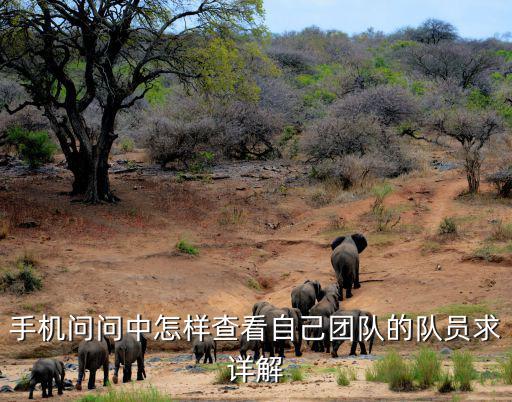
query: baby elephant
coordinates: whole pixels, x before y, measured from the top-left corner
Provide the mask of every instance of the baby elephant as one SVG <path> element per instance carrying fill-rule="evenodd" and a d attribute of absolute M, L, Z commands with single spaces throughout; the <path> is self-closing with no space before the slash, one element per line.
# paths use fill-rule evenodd
<path fill-rule="evenodd" d="M 215 361 L 217 361 L 216 350 L 216 342 L 211 335 L 205 335 L 202 341 L 197 337 L 194 338 L 193 343 L 193 352 L 195 356 L 196 360 L 196 364 L 199 364 L 201 358 L 204 356 L 204 360 L 203 362 L 205 365 L 208 361 L 212 365 L 213 361 L 211 354 L 212 349 L 213 350 Z"/>
<path fill-rule="evenodd" d="M 132 334 L 124 334 L 123 338 L 119 341 L 115 343 L 115 361 L 114 374 L 112 379 L 115 385 L 118 383 L 118 372 L 122 363 L 123 365 L 123 383 L 131 382 L 132 369 L 132 365 L 136 360 L 137 364 L 137 380 L 139 381 L 143 380 L 146 376 L 144 365 L 144 357 L 147 347 L 147 340 L 141 333 L 139 342 Z"/>
<path fill-rule="evenodd" d="M 260 351 L 263 345 L 261 341 L 257 340 L 252 340 L 248 341 L 247 337 L 247 333 L 244 333 L 240 339 L 240 355 L 243 359 L 247 359 L 247 351 L 252 350 L 253 352 L 253 361 L 258 361 L 260 357 Z"/>
<path fill-rule="evenodd" d="M 42 398 L 52 397 L 53 380 L 55 380 L 58 390 L 59 395 L 63 395 L 63 386 L 65 373 L 64 364 L 60 361 L 53 359 L 39 359 L 34 364 L 31 372 L 29 390 L 29 399 L 33 399 L 33 394 L 36 384 L 40 383 L 42 388 Z"/>

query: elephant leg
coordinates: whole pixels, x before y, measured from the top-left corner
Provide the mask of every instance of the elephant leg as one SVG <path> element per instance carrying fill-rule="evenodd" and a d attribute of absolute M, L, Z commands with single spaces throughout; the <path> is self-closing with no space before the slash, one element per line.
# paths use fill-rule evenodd
<path fill-rule="evenodd" d="M 95 387 L 96 373 L 96 369 L 90 369 L 88 384 L 88 389 L 91 390 L 97 388 Z"/>
<path fill-rule="evenodd" d="M 332 342 L 332 345 L 331 356 L 334 358 L 338 357 L 338 353 L 337 353 L 340 346 L 342 345 L 343 341 L 334 341 L 336 342 Z"/>
<path fill-rule="evenodd" d="M 254 354 L 254 362 L 257 362 L 259 360 L 260 356 L 260 350 L 259 348 L 255 348 L 255 350 L 253 350 Z"/>
<path fill-rule="evenodd" d="M 125 361 L 125 364 L 123 368 L 123 383 L 126 383 L 131 381 L 131 375 L 132 367 L 131 363 L 129 364 L 128 365 Z"/>
<path fill-rule="evenodd" d="M 36 385 L 35 379 L 31 379 L 30 381 L 29 388 L 29 399 L 33 399 L 33 394 L 35 389 L 35 385 Z"/>
<path fill-rule="evenodd" d="M 145 380 L 144 379 L 144 374 L 143 376 L 144 370 L 144 360 L 142 356 L 141 356 L 137 358 L 137 381 Z"/>
<path fill-rule="evenodd" d="M 41 383 L 42 391 L 42 398 L 48 398 L 47 389 L 48 385 L 46 381 L 42 381 Z"/>
<path fill-rule="evenodd" d="M 60 377 L 58 373 L 57 372 L 54 374 L 54 378 L 57 386 L 58 394 L 58 395 L 62 395 L 63 393 L 63 384 Z"/>
<path fill-rule="evenodd" d="M 358 263 L 355 272 L 355 274 L 354 289 L 358 289 L 362 287 L 361 286 L 359 278 L 359 265 Z"/>
<path fill-rule="evenodd" d="M 358 343 L 357 341 L 354 341 L 351 343 L 350 356 L 355 356 L 357 355 L 356 352 L 357 347 Z"/>
<path fill-rule="evenodd" d="M 324 351 L 324 345 L 323 341 L 318 341 L 318 352 L 323 353 Z"/>
<path fill-rule="evenodd" d="M 366 342 L 363 341 L 359 342 L 360 350 L 360 354 L 363 355 L 367 355 L 367 351 L 366 348 L 365 343 Z"/>
<path fill-rule="evenodd" d="M 107 359 L 103 364 L 103 387 L 108 386 L 109 382 L 109 362 Z"/>
<path fill-rule="evenodd" d="M 114 372 L 112 380 L 114 384 L 117 384 L 118 382 L 118 374 L 120 367 L 120 358 L 117 352 L 115 358 Z"/>
<path fill-rule="evenodd" d="M 79 366 L 77 382 L 75 388 L 80 391 L 81 389 L 82 391 L 82 384 L 81 386 L 85 373 L 85 366 L 83 360 L 84 359 L 79 359 Z"/>
<path fill-rule="evenodd" d="M 209 364 L 213 364 L 213 359 L 211 351 L 211 349 L 208 353 L 208 358 Z"/>
<path fill-rule="evenodd" d="M 352 297 L 352 289 L 353 283 L 352 279 L 350 279 L 346 281 L 345 285 L 346 293 L 346 297 L 347 299 Z"/>
<path fill-rule="evenodd" d="M 48 397 L 53 397 L 53 379 L 54 378 L 50 377 L 47 382 L 48 386 Z"/>
<path fill-rule="evenodd" d="M 325 351 L 326 353 L 330 353 L 330 341 L 328 339 L 324 338 L 323 344 L 324 344 Z"/>
<path fill-rule="evenodd" d="M 240 350 L 240 356 L 244 359 L 248 358 L 247 357 L 246 351 L 244 350 Z"/>

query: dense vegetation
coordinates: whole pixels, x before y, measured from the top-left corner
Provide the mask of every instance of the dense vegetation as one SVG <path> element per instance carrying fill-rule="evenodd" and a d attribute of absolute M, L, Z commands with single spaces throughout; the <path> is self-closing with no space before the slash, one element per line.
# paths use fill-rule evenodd
<path fill-rule="evenodd" d="M 171 74 L 164 74 L 148 87 L 144 97 L 134 103 L 132 108 L 120 111 L 115 125 L 118 133 L 135 139 L 137 145 L 147 147 L 153 160 L 162 165 L 170 165 L 180 169 L 213 164 L 224 159 L 287 158 L 314 163 L 310 176 L 320 180 L 334 180 L 346 189 L 372 177 L 394 177 L 414 170 L 418 164 L 415 151 L 422 140 L 455 151 L 466 173 L 469 192 L 478 192 L 486 148 L 492 142 L 501 169 L 498 175 L 489 175 L 502 195 L 509 195 L 511 186 L 503 178 L 509 170 L 509 140 L 507 129 L 512 122 L 512 44 L 494 39 L 475 41 L 460 38 L 455 27 L 448 23 L 431 19 L 416 28 L 406 27 L 388 36 L 371 30 L 351 37 L 339 31 L 326 32 L 314 27 L 279 35 L 245 34 L 230 38 L 230 50 L 215 40 L 201 56 L 215 64 L 204 77 L 203 86 L 182 86 L 182 80 Z M 13 125 L 34 124 L 34 111 L 26 110 L 32 118 L 4 118 L 2 131 Z M 11 93 L 23 90 L 4 79 L 0 86 L 5 99 L 17 98 Z"/>

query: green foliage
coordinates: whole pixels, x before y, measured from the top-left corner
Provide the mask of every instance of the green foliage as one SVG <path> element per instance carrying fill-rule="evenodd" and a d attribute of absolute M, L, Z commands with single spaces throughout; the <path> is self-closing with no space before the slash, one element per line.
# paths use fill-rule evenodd
<path fill-rule="evenodd" d="M 438 392 L 443 393 L 447 393 L 455 391 L 455 388 L 453 382 L 453 377 L 448 371 L 444 371 L 441 375 L 439 380 L 438 383 L 437 388 Z"/>
<path fill-rule="evenodd" d="M 423 347 L 415 357 L 413 368 L 414 379 L 418 382 L 420 388 L 425 389 L 430 387 L 437 381 L 439 380 L 441 372 L 441 363 L 436 352 L 428 347 Z"/>
<path fill-rule="evenodd" d="M 500 363 L 500 371 L 501 377 L 504 383 L 508 385 L 512 385 L 512 352 L 508 352 L 504 360 Z"/>
<path fill-rule="evenodd" d="M 51 162 L 56 151 L 57 147 L 51 140 L 46 131 L 32 131 L 26 130 L 20 127 L 13 127 L 8 130 L 7 137 L 7 142 L 15 147 L 20 157 L 32 168 L 36 168 L 46 163 Z"/>
<path fill-rule="evenodd" d="M 228 384 L 237 383 L 241 381 L 241 377 L 236 377 L 235 380 L 231 381 L 231 370 L 229 366 L 219 364 L 218 366 L 217 364 L 215 379 L 214 383 L 217 384 Z"/>
<path fill-rule="evenodd" d="M 475 369 L 473 365 L 473 359 L 472 355 L 468 352 L 464 351 L 455 351 L 452 357 L 453 362 L 454 366 L 454 379 L 458 386 L 461 391 L 472 391 L 471 381 L 475 379 L 477 374 Z"/>
<path fill-rule="evenodd" d="M 491 240 L 498 241 L 508 241 L 512 240 L 512 224 L 510 223 L 505 223 L 504 224 L 502 220 L 500 220 L 493 226 L 493 231 L 491 235 Z"/>
<path fill-rule="evenodd" d="M 179 252 L 184 253 L 190 255 L 196 256 L 200 253 L 199 252 L 198 248 L 189 243 L 188 241 L 184 239 L 180 239 L 176 244 L 176 248 Z"/>
<path fill-rule="evenodd" d="M 5 270 L 0 277 L 0 289 L 20 295 L 33 292 L 42 288 L 42 280 L 36 271 L 34 260 L 23 257 L 17 261 L 14 269 Z"/>
<path fill-rule="evenodd" d="M 384 358 L 375 362 L 365 373 L 367 381 L 380 382 L 384 382 L 388 383 L 391 390 L 396 391 L 409 391 L 413 389 L 413 371 L 410 366 L 395 350 L 386 354 Z"/>
<path fill-rule="evenodd" d="M 467 104 L 469 108 L 478 109 L 484 109 L 490 107 L 493 103 L 491 96 L 485 94 L 479 89 L 473 89 L 468 96 Z"/>
<path fill-rule="evenodd" d="M 425 83 L 421 81 L 414 81 L 411 85 L 411 90 L 413 93 L 414 94 L 420 96 L 424 95 L 426 92 L 426 90 Z"/>
<path fill-rule="evenodd" d="M 202 151 L 196 154 L 192 163 L 189 167 L 189 171 L 196 174 L 203 173 L 209 170 L 213 165 L 215 158 L 215 153 L 208 151 Z"/>
<path fill-rule="evenodd" d="M 247 286 L 251 289 L 258 291 L 261 290 L 261 286 L 259 282 L 254 278 L 250 277 L 247 282 Z"/>
<path fill-rule="evenodd" d="M 454 218 L 452 217 L 445 217 L 442 221 L 439 226 L 438 233 L 441 235 L 456 234 L 457 232 L 457 225 Z"/>
<path fill-rule="evenodd" d="M 146 389 L 128 389 L 116 390 L 110 387 L 106 393 L 89 394 L 77 400 L 79 402 L 137 402 L 141 401 L 150 402 L 172 402 L 171 398 L 163 394 L 154 387 L 150 387 Z"/>
<path fill-rule="evenodd" d="M 347 367 L 343 368 L 339 368 L 336 372 L 336 382 L 338 386 L 349 386 L 351 381 L 355 381 L 357 378 L 357 374 L 354 368 L 350 367 Z"/>
<path fill-rule="evenodd" d="M 289 377 L 292 382 L 301 381 L 303 381 L 305 376 L 304 377 L 304 372 L 302 368 L 300 367 L 294 367 L 288 370 L 287 369 Z"/>
<path fill-rule="evenodd" d="M 388 183 L 384 183 L 377 185 L 372 188 L 372 194 L 376 197 L 372 206 L 372 211 L 371 211 L 377 222 L 377 231 L 384 231 L 392 227 L 396 226 L 400 220 L 400 215 L 395 213 L 396 212 L 386 207 L 384 204 L 385 199 L 393 192 L 393 187 Z"/>
<path fill-rule="evenodd" d="M 319 102 L 327 105 L 332 103 L 336 98 L 336 94 L 326 89 L 321 88 L 313 91 L 314 92 L 307 93 L 304 97 L 304 104 L 309 107 L 313 106 Z"/>
<path fill-rule="evenodd" d="M 145 98 L 152 107 L 159 106 L 165 104 L 168 96 L 172 91 L 172 89 L 164 84 L 164 78 L 159 78 L 153 82 L 150 89 L 145 93 Z"/>
<path fill-rule="evenodd" d="M 126 137 L 125 137 L 121 139 L 119 145 L 122 151 L 126 153 L 129 152 L 133 152 L 134 148 L 135 148 L 135 144 L 132 138 Z"/>

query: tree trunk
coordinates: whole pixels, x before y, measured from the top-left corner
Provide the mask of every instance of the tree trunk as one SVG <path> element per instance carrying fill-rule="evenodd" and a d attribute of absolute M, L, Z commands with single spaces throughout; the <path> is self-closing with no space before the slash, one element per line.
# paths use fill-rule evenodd
<path fill-rule="evenodd" d="M 470 194 L 474 194 L 478 193 L 479 189 L 480 181 L 480 170 L 481 164 L 479 156 L 468 156 L 466 159 L 466 172 L 468 184 L 468 191 Z"/>
<path fill-rule="evenodd" d="M 95 204 L 102 202 L 102 201 L 112 203 L 119 201 L 119 198 L 114 195 L 111 190 L 108 171 L 109 169 L 108 157 L 110 152 L 111 144 L 109 144 L 107 149 L 98 145 L 93 146 L 93 152 L 87 163 L 87 185 L 85 193 L 85 202 Z"/>

